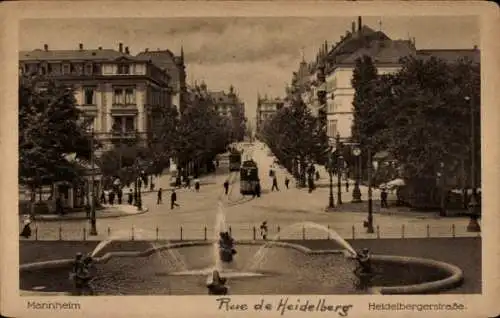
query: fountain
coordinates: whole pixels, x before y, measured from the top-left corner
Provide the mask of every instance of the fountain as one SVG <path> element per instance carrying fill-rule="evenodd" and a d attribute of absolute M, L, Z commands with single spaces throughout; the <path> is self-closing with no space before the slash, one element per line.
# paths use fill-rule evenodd
<path fill-rule="evenodd" d="M 236 241 L 238 254 L 232 262 L 221 262 L 218 243 L 219 233 L 227 231 L 223 202 L 219 202 L 214 228 L 214 242 L 202 241 L 171 243 L 150 242 L 156 233 L 135 229 L 135 242 L 122 240 L 130 237 L 130 233 L 118 233 L 99 243 L 90 254 L 95 260 L 97 271 L 94 283 L 97 294 L 108 295 L 139 295 L 166 294 L 183 295 L 206 294 L 206 288 L 216 286 L 219 290 L 210 289 L 210 294 L 225 294 L 227 290 L 226 279 L 231 283 L 231 294 L 311 294 L 422 293 L 454 287 L 462 281 L 462 271 L 453 265 L 426 259 L 393 256 L 373 255 L 371 260 L 377 275 L 361 277 L 355 273 L 355 263 L 352 259 L 358 256 L 357 252 L 333 230 L 322 225 L 310 222 L 303 222 L 292 224 L 265 243 L 254 241 Z M 72 287 L 60 282 L 67 281 L 66 270 L 73 260 L 59 260 L 20 265 L 22 290 L 36 290 L 41 285 L 45 286 L 43 292 L 67 291 Z M 303 228 L 312 228 L 325 232 L 342 249 L 336 250 L 311 250 L 301 245 L 280 241 L 278 237 Z M 141 243 L 150 248 L 137 250 Z M 124 251 L 132 246 L 135 251 Z M 218 285 L 214 281 L 224 282 Z"/>

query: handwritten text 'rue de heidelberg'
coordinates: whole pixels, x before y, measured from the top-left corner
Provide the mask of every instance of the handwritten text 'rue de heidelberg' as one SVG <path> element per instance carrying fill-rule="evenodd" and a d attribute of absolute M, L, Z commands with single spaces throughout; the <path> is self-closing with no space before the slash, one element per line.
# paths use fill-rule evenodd
<path fill-rule="evenodd" d="M 326 299 L 322 298 L 313 301 L 309 300 L 302 300 L 298 298 L 294 300 L 288 297 L 282 298 L 276 303 L 265 302 L 265 298 L 254 304 L 232 302 L 234 301 L 229 297 L 216 298 L 218 309 L 222 311 L 247 311 L 251 310 L 256 311 L 278 311 L 283 315 L 288 312 L 336 312 L 339 316 L 343 317 L 347 316 L 349 311 L 354 306 L 352 305 L 338 304 L 334 305 L 326 303 Z"/>

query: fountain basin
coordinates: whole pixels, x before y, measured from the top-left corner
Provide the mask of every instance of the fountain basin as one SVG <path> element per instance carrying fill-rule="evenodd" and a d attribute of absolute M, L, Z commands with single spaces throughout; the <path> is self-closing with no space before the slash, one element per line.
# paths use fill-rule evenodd
<path fill-rule="evenodd" d="M 368 286 L 360 288 L 353 273 L 355 262 L 344 259 L 344 250 L 311 250 L 298 244 L 276 241 L 268 242 L 269 248 L 259 265 L 253 269 L 249 266 L 263 242 L 243 241 L 237 242 L 235 264 L 229 264 L 222 269 L 221 274 L 229 279 L 232 294 L 365 294 L 369 293 L 392 294 L 411 294 L 430 293 L 457 286 L 462 282 L 463 274 L 459 268 L 453 265 L 428 259 L 383 255 L 373 255 L 372 259 L 375 268 L 379 269 L 380 274 L 375 276 Z M 213 242 L 183 242 L 158 246 L 138 252 L 110 252 L 94 259 L 100 271 L 96 280 L 97 293 L 106 295 L 127 294 L 137 295 L 144 294 L 207 294 L 203 286 L 205 276 L 213 269 L 210 249 Z M 66 277 L 73 260 L 65 259 L 20 265 L 21 279 L 21 290 L 32 290 L 38 286 L 45 286 L 44 292 L 67 291 L 71 287 Z M 188 270 L 164 266 L 157 256 L 168 249 L 175 249 L 185 257 L 189 266 Z"/>

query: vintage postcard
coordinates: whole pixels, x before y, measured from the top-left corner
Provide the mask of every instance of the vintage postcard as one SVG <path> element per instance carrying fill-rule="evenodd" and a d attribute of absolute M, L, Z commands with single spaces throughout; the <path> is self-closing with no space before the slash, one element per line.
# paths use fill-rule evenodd
<path fill-rule="evenodd" d="M 15 2 L 1 6 L 1 115 L 2 184 L 1 314 L 8 317 L 104 316 L 129 317 L 421 317 L 493 317 L 499 313 L 498 207 L 499 168 L 497 91 L 498 73 L 498 7 L 484 2 L 225 2 L 117 2 L 71 2 Z"/>

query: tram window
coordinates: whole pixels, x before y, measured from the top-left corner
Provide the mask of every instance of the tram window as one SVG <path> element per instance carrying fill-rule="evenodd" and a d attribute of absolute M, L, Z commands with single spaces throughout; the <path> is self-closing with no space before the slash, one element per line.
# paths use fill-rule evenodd
<path fill-rule="evenodd" d="M 251 171 L 249 170 L 247 170 L 247 176 L 250 177 L 251 173 Z"/>

